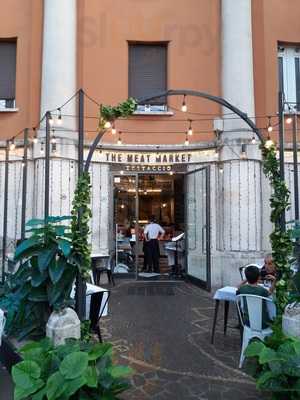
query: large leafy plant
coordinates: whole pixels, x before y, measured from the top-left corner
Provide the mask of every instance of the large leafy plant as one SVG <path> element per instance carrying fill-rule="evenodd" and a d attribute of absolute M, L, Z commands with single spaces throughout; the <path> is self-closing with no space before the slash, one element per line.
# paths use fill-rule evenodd
<path fill-rule="evenodd" d="M 72 340 L 65 344 L 54 348 L 49 339 L 43 339 L 42 341 L 29 343 L 20 350 L 22 356 L 24 361 L 15 365 L 12 370 L 12 375 L 15 386 L 14 400 L 54 400 L 58 399 L 63 400 L 74 399 L 87 400 L 93 399 L 110 400 L 115 400 L 119 399 L 118 395 L 128 388 L 129 384 L 125 378 L 132 372 L 128 366 L 114 365 L 112 361 L 112 345 L 108 343 L 104 344 L 97 344 L 83 343 L 78 341 Z"/>
<path fill-rule="evenodd" d="M 273 400 L 298 400 L 300 397 L 300 340 L 297 338 L 286 337 L 281 331 L 280 326 L 276 326 L 274 334 L 263 342 L 256 340 L 251 342 L 247 348 L 245 353 L 247 362 L 246 367 L 248 371 L 256 380 L 257 389 L 271 394 Z"/>
<path fill-rule="evenodd" d="M 33 219 L 27 223 L 27 235 L 31 235 L 17 247 L 15 254 L 15 261 L 20 262 L 20 266 L 15 274 L 10 277 L 6 283 L 4 294 L 0 299 L 0 307 L 7 311 L 6 333 L 21 339 L 29 335 L 42 335 L 45 331 L 45 326 L 50 314 L 53 310 L 62 308 L 70 303 L 70 295 L 77 270 L 71 253 L 72 249 L 70 226 L 62 224 L 71 218 L 63 215 L 63 217 L 50 217 L 46 220 Z"/>

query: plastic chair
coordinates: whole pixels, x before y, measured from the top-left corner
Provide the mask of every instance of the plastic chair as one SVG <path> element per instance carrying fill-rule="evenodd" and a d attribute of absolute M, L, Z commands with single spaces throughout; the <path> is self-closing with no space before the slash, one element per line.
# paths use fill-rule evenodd
<path fill-rule="evenodd" d="M 111 253 L 107 260 L 106 266 L 102 267 L 95 267 L 93 268 L 94 276 L 94 284 L 99 285 L 100 281 L 101 273 L 105 272 L 107 275 L 108 282 L 114 286 L 115 286 L 114 275 L 113 277 L 114 272 L 115 262 L 115 254 Z"/>
<path fill-rule="evenodd" d="M 257 264 L 253 263 L 252 263 L 239 267 L 239 271 L 241 278 L 242 281 L 246 279 L 245 274 L 245 269 L 249 266 L 255 266 L 260 269 L 262 268 L 262 265 Z"/>
<path fill-rule="evenodd" d="M 276 314 L 276 307 L 272 299 L 260 296 L 244 294 L 239 294 L 236 300 L 240 320 L 243 327 L 243 336 L 241 353 L 239 365 L 239 368 L 241 368 L 244 360 L 244 352 L 248 345 L 250 340 L 255 337 L 262 340 L 267 336 L 272 335 L 272 330 L 270 327 L 263 329 L 262 313 L 263 307 L 263 302 L 265 302 L 268 314 L 270 319 L 274 318 Z M 249 327 L 246 323 L 244 309 L 247 305 L 248 316 L 249 322 Z"/>

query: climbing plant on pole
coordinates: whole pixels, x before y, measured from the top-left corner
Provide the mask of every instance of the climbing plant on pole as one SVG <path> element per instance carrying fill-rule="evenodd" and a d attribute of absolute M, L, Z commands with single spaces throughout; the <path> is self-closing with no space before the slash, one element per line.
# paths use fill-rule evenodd
<path fill-rule="evenodd" d="M 270 237 L 273 258 L 278 272 L 279 278 L 276 283 L 276 299 L 277 311 L 280 318 L 283 313 L 285 308 L 288 303 L 289 298 L 288 298 L 292 277 L 292 273 L 289 262 L 289 258 L 292 254 L 293 249 L 293 245 L 289 231 L 282 230 L 280 223 L 281 218 L 283 214 L 290 206 L 289 197 L 290 193 L 285 183 L 280 176 L 280 169 L 279 162 L 276 156 L 276 148 L 274 144 L 267 146 L 264 142 L 261 147 L 263 159 L 263 168 L 264 172 L 271 184 L 272 192 L 270 199 L 271 213 L 271 221 L 273 224 L 273 230 Z"/>

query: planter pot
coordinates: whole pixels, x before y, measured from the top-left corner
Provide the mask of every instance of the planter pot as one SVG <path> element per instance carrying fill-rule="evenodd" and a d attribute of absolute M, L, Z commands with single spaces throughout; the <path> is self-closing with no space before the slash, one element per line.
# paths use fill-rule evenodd
<path fill-rule="evenodd" d="M 288 336 L 300 337 L 300 304 L 297 304 L 292 307 L 289 304 L 286 308 L 282 318 L 282 329 L 284 334 Z"/>
<path fill-rule="evenodd" d="M 54 311 L 50 316 L 48 322 L 46 326 L 46 336 L 50 338 L 53 342 L 55 346 L 60 345 L 65 343 L 65 340 L 69 338 L 80 339 L 81 334 L 80 329 L 80 321 L 76 313 L 72 308 L 66 308 L 60 311 Z"/>

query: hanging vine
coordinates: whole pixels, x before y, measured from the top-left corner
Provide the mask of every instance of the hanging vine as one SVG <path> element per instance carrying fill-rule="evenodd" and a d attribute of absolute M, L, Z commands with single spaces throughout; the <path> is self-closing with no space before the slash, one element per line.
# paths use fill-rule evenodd
<path fill-rule="evenodd" d="M 289 231 L 282 231 L 280 224 L 280 220 L 285 210 L 287 210 L 290 206 L 289 197 L 290 193 L 285 182 L 281 179 L 279 162 L 276 157 L 276 149 L 274 144 L 266 147 L 264 143 L 261 147 L 263 159 L 263 169 L 265 174 L 269 180 L 272 188 L 272 194 L 270 198 L 271 214 L 271 221 L 274 226 L 274 228 L 270 236 L 273 258 L 278 272 L 279 278 L 276 284 L 276 302 L 279 318 L 283 313 L 285 308 L 289 300 L 289 292 L 291 283 L 292 273 L 289 262 L 289 257 L 291 256 L 293 249 L 293 245 Z"/>
<path fill-rule="evenodd" d="M 136 111 L 138 102 L 133 98 L 130 98 L 125 101 L 120 103 L 116 106 L 104 105 L 100 105 L 100 109 L 99 128 L 101 129 L 105 128 L 105 124 L 108 122 L 112 123 L 115 120 L 121 117 L 125 118 L 131 115 Z"/>
<path fill-rule="evenodd" d="M 87 279 L 89 275 L 89 271 L 91 267 L 91 246 L 89 243 L 89 236 L 90 232 L 89 223 L 92 213 L 90 208 L 91 194 L 90 176 L 88 172 L 84 172 L 78 180 L 74 195 L 74 198 L 72 204 L 73 207 L 71 212 L 72 218 L 71 226 L 72 232 L 72 254 L 74 261 L 78 266 L 83 278 Z"/>

